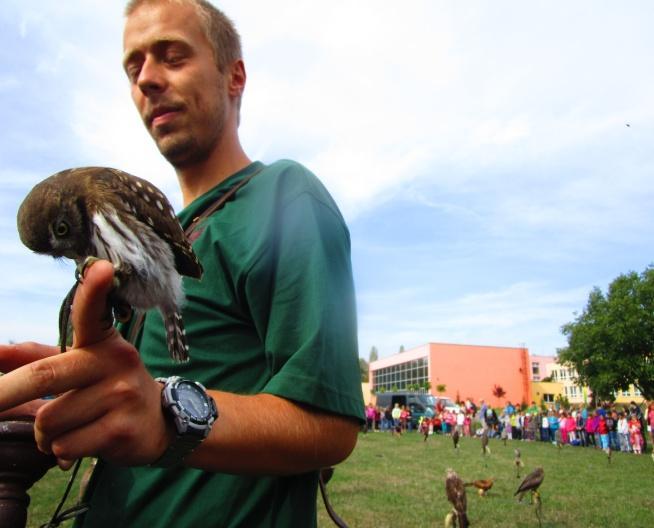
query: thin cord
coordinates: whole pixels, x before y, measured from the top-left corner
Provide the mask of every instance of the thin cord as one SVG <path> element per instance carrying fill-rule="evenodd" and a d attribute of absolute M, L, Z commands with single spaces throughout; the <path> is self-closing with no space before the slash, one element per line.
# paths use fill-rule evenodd
<path fill-rule="evenodd" d="M 41 525 L 41 528 L 56 528 L 64 521 L 85 512 L 89 509 L 88 504 L 80 503 L 75 506 L 60 513 L 69 495 L 81 465 L 82 459 L 78 459 L 75 464 L 67 485 L 62 497 L 51 519 L 48 523 Z M 61 353 L 65 352 L 68 340 L 70 316 L 73 298 L 79 283 L 79 277 L 64 299 L 61 306 L 59 314 L 59 343 Z"/>
<path fill-rule="evenodd" d="M 86 512 L 90 507 L 86 504 L 81 502 L 75 506 L 60 513 L 68 497 L 81 465 L 82 459 L 78 459 L 75 463 L 74 468 L 63 495 L 51 519 L 48 523 L 41 525 L 41 528 L 55 528 L 59 526 L 61 522 Z"/>

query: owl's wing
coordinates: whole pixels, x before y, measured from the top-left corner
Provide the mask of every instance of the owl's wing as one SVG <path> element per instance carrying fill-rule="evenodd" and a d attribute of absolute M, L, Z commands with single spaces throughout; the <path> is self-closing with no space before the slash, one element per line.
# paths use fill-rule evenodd
<path fill-rule="evenodd" d="M 187 239 L 174 211 L 167 198 L 158 188 L 148 181 L 117 169 L 109 168 L 100 168 L 94 176 L 105 184 L 110 192 L 115 193 L 125 207 L 125 211 L 137 218 L 142 223 L 148 225 L 163 239 L 167 242 L 173 251 L 176 267 L 180 274 L 196 278 L 201 278 L 203 272 L 202 267 L 190 244 Z"/>

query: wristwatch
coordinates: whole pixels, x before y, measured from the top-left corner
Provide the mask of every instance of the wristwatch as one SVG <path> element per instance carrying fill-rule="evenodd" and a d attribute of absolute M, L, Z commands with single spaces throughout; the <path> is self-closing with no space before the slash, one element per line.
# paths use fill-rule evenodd
<path fill-rule="evenodd" d="M 162 392 L 162 406 L 164 414 L 173 420 L 176 431 L 175 439 L 159 459 L 150 465 L 157 467 L 172 467 L 182 463 L 185 457 L 195 449 L 208 435 L 214 423 L 219 416 L 215 402 L 201 383 L 185 379 L 178 376 L 173 376 L 168 378 L 156 378 L 156 381 L 164 384 Z"/>

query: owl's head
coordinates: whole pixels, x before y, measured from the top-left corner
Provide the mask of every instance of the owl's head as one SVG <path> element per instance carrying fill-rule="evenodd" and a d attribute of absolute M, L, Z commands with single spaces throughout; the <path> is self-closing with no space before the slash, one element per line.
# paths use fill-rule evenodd
<path fill-rule="evenodd" d="M 89 239 L 89 225 L 84 194 L 71 176 L 70 171 L 63 171 L 44 180 L 35 186 L 26 197 L 18 210 L 17 223 L 20 239 L 32 251 L 59 257 L 77 259 L 86 255 Z"/>

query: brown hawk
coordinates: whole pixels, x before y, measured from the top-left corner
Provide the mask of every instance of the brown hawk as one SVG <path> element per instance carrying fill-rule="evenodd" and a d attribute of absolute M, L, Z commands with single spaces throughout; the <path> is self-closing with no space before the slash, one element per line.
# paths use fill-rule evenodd
<path fill-rule="evenodd" d="M 447 470 L 445 483 L 446 493 L 449 502 L 452 504 L 454 512 L 460 528 L 466 528 L 470 525 L 467 516 L 467 502 L 464 482 L 453 469 L 449 468 Z"/>
<path fill-rule="evenodd" d="M 489 479 L 481 479 L 466 483 L 465 484 L 466 487 L 472 486 L 476 488 L 480 497 L 484 497 L 488 491 L 492 488 L 495 478 L 491 478 Z"/>
<path fill-rule="evenodd" d="M 537 497 L 538 493 L 538 489 L 543 481 L 544 477 L 544 472 L 543 468 L 539 467 L 531 473 L 527 475 L 521 483 L 514 495 L 514 496 L 519 495 L 517 500 L 521 501 L 525 493 L 531 491 L 532 497 Z"/>

